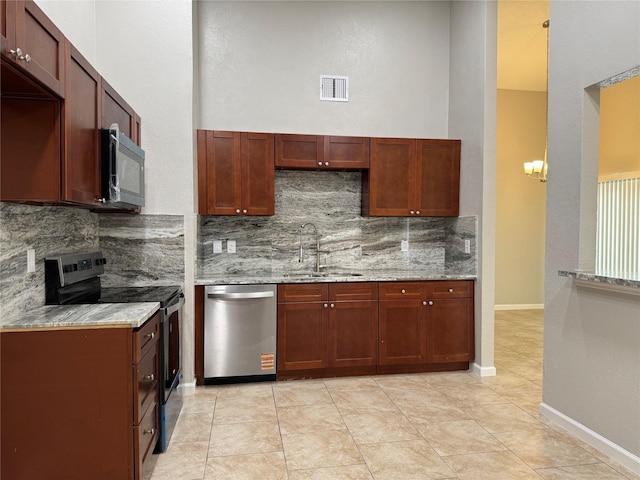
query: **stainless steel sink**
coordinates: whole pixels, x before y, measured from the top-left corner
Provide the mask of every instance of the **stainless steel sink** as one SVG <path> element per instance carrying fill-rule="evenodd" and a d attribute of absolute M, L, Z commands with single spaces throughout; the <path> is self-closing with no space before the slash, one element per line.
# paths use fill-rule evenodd
<path fill-rule="evenodd" d="M 344 272 L 293 272 L 283 274 L 283 277 L 298 278 L 316 278 L 339 277 L 358 277 L 363 275 L 362 273 Z"/>

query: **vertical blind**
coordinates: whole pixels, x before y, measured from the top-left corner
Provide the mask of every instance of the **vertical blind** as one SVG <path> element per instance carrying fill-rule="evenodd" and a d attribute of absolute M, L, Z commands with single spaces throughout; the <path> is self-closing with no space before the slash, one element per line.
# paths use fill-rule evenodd
<path fill-rule="evenodd" d="M 628 178 L 617 180 L 598 182 L 598 198 L 596 248 L 596 273 L 604 275 L 625 278 L 634 277 L 640 275 L 640 178 Z"/>

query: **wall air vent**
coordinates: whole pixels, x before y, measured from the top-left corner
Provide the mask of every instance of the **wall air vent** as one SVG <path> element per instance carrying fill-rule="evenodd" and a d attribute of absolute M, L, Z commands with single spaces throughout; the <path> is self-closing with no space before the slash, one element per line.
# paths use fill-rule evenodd
<path fill-rule="evenodd" d="M 349 78 L 345 76 L 321 75 L 320 80 L 320 100 L 347 102 L 349 93 Z"/>

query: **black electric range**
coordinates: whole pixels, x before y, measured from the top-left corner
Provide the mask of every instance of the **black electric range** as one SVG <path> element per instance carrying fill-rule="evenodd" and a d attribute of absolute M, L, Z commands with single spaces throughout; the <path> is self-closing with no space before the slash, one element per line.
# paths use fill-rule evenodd
<path fill-rule="evenodd" d="M 159 439 L 155 450 L 161 452 L 166 450 L 182 406 L 182 396 L 176 391 L 181 377 L 181 359 L 180 334 L 184 301 L 184 295 L 181 286 L 132 286 L 102 287 L 100 277 L 104 273 L 107 260 L 103 256 L 101 251 L 49 256 L 45 257 L 45 287 L 46 305 L 57 305 L 156 302 L 160 303 L 160 328 L 159 405 Z"/>

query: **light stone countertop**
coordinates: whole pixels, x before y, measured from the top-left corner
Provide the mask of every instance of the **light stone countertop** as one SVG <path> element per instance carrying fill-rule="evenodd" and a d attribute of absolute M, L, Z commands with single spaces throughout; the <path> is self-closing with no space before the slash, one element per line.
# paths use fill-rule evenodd
<path fill-rule="evenodd" d="M 325 283 L 348 282 L 371 282 L 404 281 L 449 280 L 476 280 L 476 275 L 460 274 L 449 273 L 445 274 L 426 273 L 415 271 L 352 271 L 348 272 L 321 272 L 320 276 L 309 272 L 276 273 L 270 274 L 200 274 L 195 281 L 195 285 L 203 285 L 264 284 L 299 283 Z"/>
<path fill-rule="evenodd" d="M 640 277 L 638 274 L 623 276 L 624 275 L 617 276 L 613 274 L 605 274 L 598 272 L 560 270 L 557 275 L 565 277 L 573 278 L 579 285 L 604 290 L 618 291 L 635 295 L 640 295 Z"/>
<path fill-rule="evenodd" d="M 5 331 L 30 329 L 35 330 L 82 328 L 137 328 L 141 326 L 159 310 L 160 304 L 156 302 L 141 303 L 98 304 L 86 305 L 53 305 L 40 307 L 30 311 L 21 313 L 11 318 L 0 320 L 0 330 Z"/>

